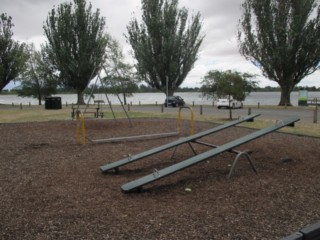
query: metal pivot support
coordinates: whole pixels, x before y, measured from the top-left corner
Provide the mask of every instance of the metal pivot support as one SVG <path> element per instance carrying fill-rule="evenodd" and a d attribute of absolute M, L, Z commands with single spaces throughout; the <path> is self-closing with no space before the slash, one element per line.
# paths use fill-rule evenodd
<path fill-rule="evenodd" d="M 196 155 L 198 154 L 195 150 L 191 143 L 189 142 L 187 142 L 187 143 L 195 156 Z M 170 159 L 172 160 L 174 157 L 177 150 L 179 146 L 177 146 L 175 147 Z"/>
<path fill-rule="evenodd" d="M 231 178 L 237 164 L 239 159 L 241 156 L 245 156 L 249 163 L 253 171 L 257 174 L 257 171 L 251 159 L 251 157 L 248 151 L 242 151 L 244 152 L 239 152 L 235 158 L 232 165 L 228 175 L 229 180 Z"/>

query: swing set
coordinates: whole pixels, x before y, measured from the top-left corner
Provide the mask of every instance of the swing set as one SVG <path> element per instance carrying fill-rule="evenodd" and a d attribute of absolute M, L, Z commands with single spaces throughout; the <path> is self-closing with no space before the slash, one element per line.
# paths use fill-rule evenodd
<path fill-rule="evenodd" d="M 190 136 L 194 134 L 194 113 L 191 107 L 179 107 L 178 118 L 178 131 L 176 132 L 159 133 L 153 134 L 144 135 L 128 136 L 104 139 L 91 139 L 88 137 L 86 137 L 85 119 L 83 114 L 79 114 L 77 117 L 76 139 L 77 143 L 85 145 L 87 140 L 91 143 L 95 144 L 108 143 L 122 142 L 133 141 L 145 140 L 156 139 L 165 137 L 178 136 L 182 136 L 182 109 L 188 109 L 190 112 L 190 119 L 189 134 Z"/>
<path fill-rule="evenodd" d="M 101 65 L 97 76 L 94 84 L 89 95 L 85 108 L 81 108 L 79 104 L 76 107 L 72 106 L 72 112 L 71 114 L 73 119 L 77 117 L 78 117 L 79 113 L 84 114 L 82 115 L 93 114 L 95 118 L 104 117 L 104 114 L 102 110 L 102 104 L 106 104 L 102 98 L 102 94 L 101 96 L 99 89 L 97 90 L 99 91 L 97 100 L 94 100 L 94 93 L 98 85 L 98 82 L 100 82 L 101 87 L 106 87 L 105 83 L 104 82 L 101 77 L 101 73 L 103 70 L 106 74 L 107 72 L 105 66 Z M 117 87 L 115 82 L 113 81 L 108 82 L 110 83 L 111 87 L 114 91 L 113 91 L 119 101 L 122 108 L 129 122 L 130 126 L 132 126 L 131 120 L 120 97 L 118 92 L 116 91 Z M 113 107 L 109 98 L 108 94 L 105 91 L 105 97 L 107 101 L 113 117 L 116 121 L 116 116 Z M 90 103 L 93 98 L 94 106 L 90 105 Z M 94 71 L 93 72 L 90 78 L 91 80 L 95 71 Z"/>

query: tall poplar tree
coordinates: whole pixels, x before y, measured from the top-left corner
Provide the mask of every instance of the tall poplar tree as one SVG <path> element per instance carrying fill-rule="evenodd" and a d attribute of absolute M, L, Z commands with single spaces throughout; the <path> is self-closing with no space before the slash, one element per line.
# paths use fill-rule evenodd
<path fill-rule="evenodd" d="M 99 66 L 105 61 L 105 50 L 107 43 L 107 36 L 104 32 L 105 26 L 105 19 L 101 17 L 99 9 L 93 12 L 91 3 L 87 4 L 85 0 L 74 0 L 73 3 L 62 3 L 55 9 L 50 12 L 44 27 L 45 34 L 48 40 L 45 46 L 45 48 L 52 65 L 55 69 L 61 83 L 67 87 L 73 88 L 77 92 L 78 98 L 78 104 L 84 104 L 83 92 L 90 82 L 91 78 L 95 76 L 99 70 Z"/>
<path fill-rule="evenodd" d="M 137 70 L 142 80 L 146 81 L 150 86 L 156 88 L 162 92 L 166 92 L 167 84 L 168 83 L 169 96 L 173 94 L 176 90 L 183 82 L 197 59 L 197 55 L 204 36 L 201 35 L 201 29 L 202 25 L 199 12 L 188 21 L 188 10 L 185 8 L 178 9 L 178 0 L 142 0 L 142 24 L 138 23 L 137 19 L 132 20 L 127 27 L 128 33 L 128 39 L 133 49 L 134 56 L 137 61 Z"/>
<path fill-rule="evenodd" d="M 316 70 L 320 60 L 320 9 L 317 0 L 246 0 L 242 6 L 243 14 L 239 27 L 239 37 L 240 53 L 259 67 L 267 78 L 278 83 L 281 89 L 281 97 L 279 105 L 291 105 L 290 94 L 295 86 L 305 77 Z"/>

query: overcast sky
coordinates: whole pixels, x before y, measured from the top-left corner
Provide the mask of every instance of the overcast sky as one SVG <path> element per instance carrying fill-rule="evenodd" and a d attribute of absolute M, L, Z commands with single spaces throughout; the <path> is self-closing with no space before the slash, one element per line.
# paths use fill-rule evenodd
<path fill-rule="evenodd" d="M 237 32 L 237 26 L 241 13 L 240 6 L 244 0 L 179 0 L 180 7 L 184 6 L 189 9 L 189 14 L 200 12 L 203 20 L 203 33 L 205 37 L 201 47 L 198 60 L 182 86 L 188 86 L 192 87 L 199 86 L 202 79 L 209 70 L 233 70 L 255 74 L 260 76 L 255 80 L 259 81 L 260 86 L 278 86 L 275 82 L 263 78 L 260 70 L 247 61 L 238 53 Z M 1 0 L 1 12 L 6 13 L 13 18 L 13 22 L 15 26 L 13 29 L 15 39 L 26 42 L 33 42 L 36 46 L 45 41 L 43 30 L 43 24 L 47 17 L 50 10 L 66 0 Z M 132 18 L 139 18 L 141 15 L 141 0 L 91 0 L 92 5 L 94 10 L 99 8 L 102 16 L 106 18 L 107 32 L 119 41 L 122 45 L 125 53 L 129 53 L 130 49 L 123 34 L 127 34 L 126 26 Z M 318 71 L 300 82 L 300 86 L 320 86 L 320 73 Z"/>

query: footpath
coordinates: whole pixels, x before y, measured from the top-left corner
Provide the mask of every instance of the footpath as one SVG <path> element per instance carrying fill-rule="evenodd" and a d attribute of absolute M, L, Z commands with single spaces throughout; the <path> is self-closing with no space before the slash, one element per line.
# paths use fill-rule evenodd
<path fill-rule="evenodd" d="M 261 114 L 260 119 L 269 120 L 279 120 L 291 117 L 299 117 L 301 122 L 310 124 L 316 121 L 319 125 L 320 119 L 320 108 L 317 112 L 314 108 L 307 107 L 281 108 L 257 108 L 257 107 L 249 109 L 246 105 L 243 109 L 233 109 L 232 114 L 233 118 L 237 118 L 239 116 L 243 116 L 248 115 L 250 111 L 255 114 Z M 195 116 L 203 115 L 204 116 L 212 116 L 218 118 L 229 118 L 229 109 L 217 109 L 216 107 L 208 106 L 190 106 L 193 110 Z M 130 111 L 147 112 L 162 113 L 168 113 L 172 114 L 176 113 L 178 117 L 179 108 L 174 108 L 170 107 L 168 108 L 164 108 L 160 105 L 156 106 L 142 105 L 134 105 L 130 107 Z"/>

